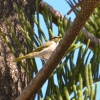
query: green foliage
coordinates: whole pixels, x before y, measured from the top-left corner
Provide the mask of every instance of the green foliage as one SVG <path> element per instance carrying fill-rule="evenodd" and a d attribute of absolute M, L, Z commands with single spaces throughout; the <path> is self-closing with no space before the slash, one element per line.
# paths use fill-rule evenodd
<path fill-rule="evenodd" d="M 99 5 L 92 14 L 89 19 L 85 24 L 84 27 L 86 31 L 90 32 L 90 33 L 98 38 L 100 38 L 100 5 Z M 77 2 L 75 0 L 72 2 L 71 0 L 66 2 L 71 6 L 69 7 L 74 7 L 72 6 L 76 5 Z M 77 15 L 77 14 L 81 9 L 81 5 L 77 7 L 76 8 L 74 11 L 75 15 Z M 80 1 L 81 0 L 79 0 L 79 1 Z"/>
<path fill-rule="evenodd" d="M 37 96 L 38 100 L 39 100 L 42 98 L 44 100 L 71 100 L 69 99 L 76 100 L 85 100 L 89 99 L 94 100 L 96 99 L 97 87 L 97 82 L 94 86 L 94 84 L 97 80 L 98 83 L 99 75 L 99 68 L 100 56 L 99 51 L 100 51 L 98 46 L 96 46 L 92 56 L 91 55 L 92 50 L 89 53 L 88 48 L 90 40 L 88 40 L 88 42 L 86 46 L 84 47 L 82 43 L 78 42 L 84 40 L 83 35 L 85 33 L 80 33 L 80 34 L 69 48 L 69 52 L 68 50 L 67 53 L 63 58 L 62 61 L 57 67 L 49 78 L 48 80 L 46 92 L 44 98 L 42 88 L 37 94 Z M 17 8 L 17 6 L 15 6 L 17 12 L 20 25 L 20 29 L 22 32 L 25 39 L 28 50 L 30 52 L 34 49 L 39 46 L 44 42 L 42 41 L 47 41 L 47 38 L 40 25 L 39 11 L 38 6 L 37 0 L 36 3 L 36 18 L 33 14 L 32 18 L 38 29 L 38 33 L 35 33 L 35 32 L 28 21 L 26 20 L 22 11 Z M 46 10 L 42 12 L 44 20 L 45 23 L 48 31 L 47 36 L 48 34 L 49 38 L 50 40 L 54 35 L 53 31 L 52 30 L 52 17 L 50 13 L 48 13 L 48 8 L 46 5 L 45 9 Z M 70 18 L 67 22 L 65 17 L 62 23 L 58 17 L 58 35 L 62 37 L 64 36 L 70 25 Z M 6 22 L 9 28 L 11 34 L 17 47 L 19 48 L 21 54 L 25 55 L 26 53 L 23 47 L 19 41 L 9 21 L 4 17 L 4 19 Z M 0 30 L 0 34 L 4 39 L 6 43 L 14 55 L 16 57 L 20 56 L 19 55 L 15 50 L 13 46 L 12 46 L 10 42 L 9 37 L 5 36 L 3 32 L 1 31 Z M 37 65 L 34 58 L 32 59 L 26 59 L 26 63 L 32 67 L 34 73 L 36 74 L 38 71 Z M 19 62 L 19 63 L 26 72 L 32 79 L 33 77 L 25 65 L 25 63 L 23 62 Z M 70 49 L 71 47 L 71 51 Z M 77 52 L 77 56 L 76 54 Z"/>

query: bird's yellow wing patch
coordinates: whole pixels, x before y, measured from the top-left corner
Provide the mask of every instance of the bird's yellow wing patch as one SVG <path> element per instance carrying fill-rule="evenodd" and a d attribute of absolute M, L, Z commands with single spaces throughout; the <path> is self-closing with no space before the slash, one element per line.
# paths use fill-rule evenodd
<path fill-rule="evenodd" d="M 47 41 L 47 42 L 38 47 L 34 50 L 32 51 L 35 52 L 40 51 L 49 46 L 52 44 L 52 41 Z"/>

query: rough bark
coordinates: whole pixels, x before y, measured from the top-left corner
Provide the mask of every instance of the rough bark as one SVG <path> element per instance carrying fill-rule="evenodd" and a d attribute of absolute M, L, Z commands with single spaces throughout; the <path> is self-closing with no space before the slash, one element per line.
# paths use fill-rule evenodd
<path fill-rule="evenodd" d="M 12 62 L 12 61 L 14 58 L 13 54 L 11 52 L 5 43 L 2 37 L 0 35 L 0 100 L 14 100 L 22 91 L 27 85 L 30 81 L 30 80 L 24 71 L 19 65 Z M 35 0 L 13 0 L 15 1 L 11 0 L 0 0 L 0 30 L 4 32 L 9 38 L 11 43 L 15 49 L 17 53 L 18 52 L 19 53 L 18 47 L 17 49 L 15 43 L 14 45 L 14 40 L 13 40 L 8 27 L 4 20 L 3 21 L 3 16 L 5 16 L 10 22 L 13 28 L 15 33 L 19 39 L 19 40 L 23 45 L 25 48 L 25 44 L 23 36 L 20 30 L 18 19 L 18 17 L 14 8 L 13 6 L 15 2 L 20 10 L 21 8 L 24 13 L 27 21 L 28 20 L 32 26 L 33 28 L 33 22 L 31 17 L 35 10 Z"/>

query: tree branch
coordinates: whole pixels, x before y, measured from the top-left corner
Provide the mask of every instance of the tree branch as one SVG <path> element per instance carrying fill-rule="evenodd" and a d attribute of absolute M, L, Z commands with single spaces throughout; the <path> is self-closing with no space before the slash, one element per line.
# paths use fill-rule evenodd
<path fill-rule="evenodd" d="M 51 6 L 45 2 L 43 1 L 42 0 L 39 4 L 39 11 L 42 15 L 42 11 L 45 11 L 45 7 L 47 4 L 48 8 L 48 12 L 52 15 L 52 20 L 54 24 L 58 26 L 57 20 L 58 16 L 62 22 L 64 17 L 59 11 L 56 10 Z M 84 33 L 84 42 L 86 45 L 89 38 L 91 42 L 90 43 L 89 47 L 93 50 L 97 44 L 100 46 L 100 39 L 97 38 L 90 33 L 83 29 L 80 31 Z M 66 19 L 66 23 L 68 21 L 67 17 Z"/>
<path fill-rule="evenodd" d="M 30 100 L 32 97 L 33 96 L 37 93 L 46 81 L 54 70 L 64 55 L 65 53 L 73 42 L 76 37 L 79 33 L 82 28 L 87 20 L 88 20 L 89 17 L 97 6 L 100 1 L 100 0 L 84 0 L 83 5 L 82 3 L 82 8 L 78 15 L 76 17 L 73 23 L 70 27 L 68 31 L 66 33 L 62 40 L 57 47 L 54 52 L 53 52 L 51 56 L 44 66 L 36 76 L 29 84 L 24 90 L 18 98 L 15 99 L 17 100 Z"/>

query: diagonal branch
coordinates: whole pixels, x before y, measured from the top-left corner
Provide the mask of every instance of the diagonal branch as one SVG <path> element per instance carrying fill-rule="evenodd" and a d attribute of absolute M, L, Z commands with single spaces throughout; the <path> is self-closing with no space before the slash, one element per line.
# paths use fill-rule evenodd
<path fill-rule="evenodd" d="M 48 12 L 52 15 L 52 19 L 53 23 L 56 23 L 54 24 L 58 26 L 57 20 L 58 16 L 62 22 L 64 17 L 60 12 L 59 12 L 56 10 L 51 6 L 45 2 L 43 1 L 42 0 L 39 4 L 39 11 L 42 15 L 42 11 L 45 11 L 45 5 L 49 6 L 48 7 Z M 86 44 L 89 38 L 91 42 L 90 43 L 89 47 L 93 50 L 97 44 L 100 46 L 100 39 L 97 38 L 90 33 L 83 29 L 80 31 L 84 33 L 84 43 Z M 66 23 L 68 21 L 67 17 L 66 19 Z"/>
<path fill-rule="evenodd" d="M 33 96 L 38 92 L 45 82 L 49 77 L 56 67 L 64 55 L 65 53 L 73 42 L 76 37 L 79 33 L 81 29 L 84 25 L 86 21 L 87 21 L 89 17 L 97 6 L 98 4 L 99 2 L 100 4 L 100 0 L 84 0 L 83 5 L 82 3 L 82 8 L 78 15 L 76 17 L 73 23 L 70 27 L 69 29 L 62 40 L 59 44 L 56 49 L 51 56 L 47 62 L 44 66 L 36 76 L 29 84 L 24 90 L 18 98 L 15 99 L 18 100 L 30 100 L 32 97 Z"/>

